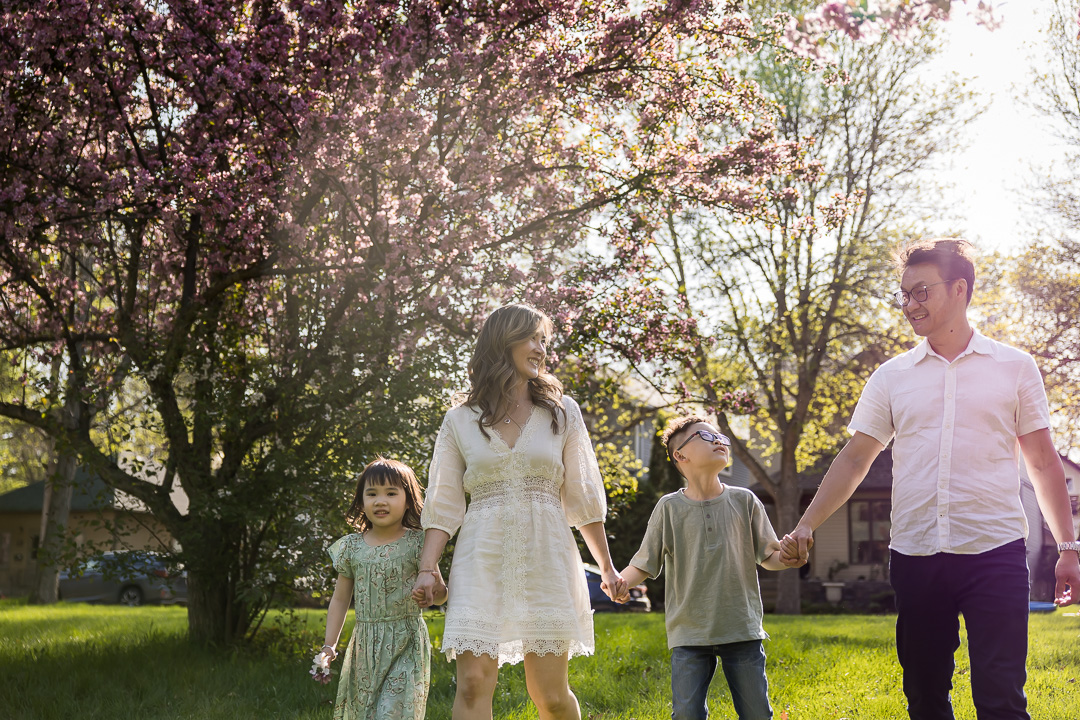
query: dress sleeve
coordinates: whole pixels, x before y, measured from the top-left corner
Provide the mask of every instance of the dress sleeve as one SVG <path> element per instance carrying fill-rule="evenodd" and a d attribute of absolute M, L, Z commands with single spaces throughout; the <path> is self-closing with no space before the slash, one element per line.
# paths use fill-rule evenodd
<path fill-rule="evenodd" d="M 605 488 L 592 445 L 579 408 L 575 401 L 564 396 L 563 400 L 567 417 L 566 436 L 563 448 L 564 481 L 561 492 L 563 506 L 569 523 L 578 528 L 584 525 L 605 521 L 607 506 Z"/>
<path fill-rule="evenodd" d="M 424 530 L 433 529 L 442 530 L 453 536 L 459 528 L 464 518 L 466 504 L 463 479 L 466 466 L 451 417 L 451 413 L 447 413 L 437 437 L 429 474 L 425 501 L 421 515 L 421 524 Z"/>
<path fill-rule="evenodd" d="M 337 540 L 329 547 L 327 551 L 332 563 L 334 570 L 340 575 L 350 578 L 354 578 L 355 574 L 349 562 L 349 555 L 347 551 L 348 541 L 349 535 Z"/>

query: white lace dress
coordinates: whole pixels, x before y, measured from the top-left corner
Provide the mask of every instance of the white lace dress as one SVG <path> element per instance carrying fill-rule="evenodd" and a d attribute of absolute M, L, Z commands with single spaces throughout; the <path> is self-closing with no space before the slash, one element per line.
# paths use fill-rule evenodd
<path fill-rule="evenodd" d="M 436 442 L 422 517 L 423 527 L 458 534 L 449 576 L 449 597 L 441 648 L 451 660 L 463 651 L 492 656 L 501 664 L 522 662 L 526 653 L 588 655 L 595 649 L 592 617 L 585 575 L 571 527 L 605 520 L 607 495 L 578 405 L 565 395 L 566 424 L 557 435 L 552 432 L 550 412 L 535 406 L 512 450 L 494 428 L 488 428 L 490 439 L 484 437 L 476 423 L 480 411 L 461 405 L 447 412 Z"/>

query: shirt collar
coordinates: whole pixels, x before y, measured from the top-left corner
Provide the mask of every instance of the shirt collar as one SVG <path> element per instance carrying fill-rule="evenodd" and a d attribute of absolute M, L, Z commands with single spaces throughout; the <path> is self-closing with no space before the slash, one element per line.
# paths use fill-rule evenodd
<path fill-rule="evenodd" d="M 994 354 L 994 346 L 992 341 L 973 328 L 973 334 L 966 349 L 956 358 L 958 360 L 968 354 L 973 353 L 977 353 L 990 356 Z M 940 358 L 932 349 L 927 338 L 923 338 L 921 342 L 912 350 L 912 365 L 917 364 L 930 355 Z"/>

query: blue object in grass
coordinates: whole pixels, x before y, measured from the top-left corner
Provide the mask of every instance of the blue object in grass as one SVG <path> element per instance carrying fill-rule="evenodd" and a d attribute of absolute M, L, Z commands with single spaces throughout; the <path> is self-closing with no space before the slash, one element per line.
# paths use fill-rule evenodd
<path fill-rule="evenodd" d="M 1029 612 L 1034 613 L 1045 613 L 1052 612 L 1058 607 L 1052 602 L 1031 601 L 1029 604 Z"/>

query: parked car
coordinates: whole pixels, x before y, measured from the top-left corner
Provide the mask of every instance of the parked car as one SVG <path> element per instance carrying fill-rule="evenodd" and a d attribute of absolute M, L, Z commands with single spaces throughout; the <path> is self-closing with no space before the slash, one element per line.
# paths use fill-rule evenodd
<path fill-rule="evenodd" d="M 616 603 L 609 599 L 601 588 L 602 577 L 598 567 L 590 565 L 585 565 L 585 572 L 589 590 L 591 607 L 595 611 L 602 611 L 621 612 L 626 611 L 647 612 L 651 611 L 651 602 L 648 597 L 645 584 L 630 588 L 630 600 L 624 604 Z"/>
<path fill-rule="evenodd" d="M 114 603 L 136 606 L 146 603 L 161 604 L 187 604 L 186 572 L 157 555 L 148 552 L 128 551 L 124 552 L 106 552 L 81 562 L 74 568 L 61 572 L 59 578 L 59 598 L 66 601 Z"/>

